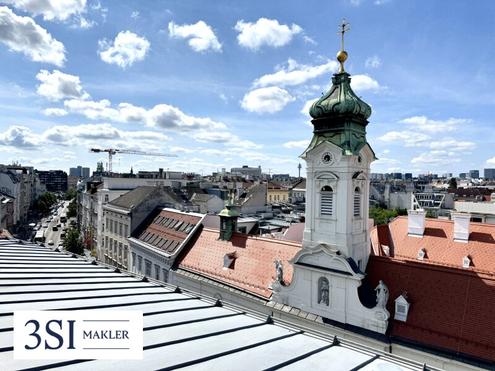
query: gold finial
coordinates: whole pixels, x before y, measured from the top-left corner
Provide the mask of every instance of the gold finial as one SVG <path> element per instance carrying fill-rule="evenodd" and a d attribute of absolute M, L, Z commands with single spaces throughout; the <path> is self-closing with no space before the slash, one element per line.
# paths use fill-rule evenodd
<path fill-rule="evenodd" d="M 349 31 L 350 29 L 349 23 L 344 19 L 343 18 L 341 25 L 338 27 L 340 28 L 339 32 L 341 35 L 341 49 L 337 54 L 337 60 L 338 60 L 340 64 L 339 73 L 345 72 L 344 71 L 344 63 L 346 60 L 348 56 L 347 52 L 344 49 L 344 36 L 345 32 Z"/>

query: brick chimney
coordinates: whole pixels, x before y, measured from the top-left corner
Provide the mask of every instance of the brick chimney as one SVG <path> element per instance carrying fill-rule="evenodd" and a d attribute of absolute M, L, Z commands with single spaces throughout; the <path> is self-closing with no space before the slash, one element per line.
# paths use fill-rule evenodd
<path fill-rule="evenodd" d="M 415 237 L 423 237 L 425 228 L 425 221 L 426 211 L 423 209 L 419 209 L 417 210 L 408 210 L 408 235 Z"/>
<path fill-rule="evenodd" d="M 467 243 L 469 239 L 470 229 L 470 222 L 471 216 L 469 213 L 451 212 L 451 217 L 454 222 L 454 231 L 453 235 L 454 241 Z"/>

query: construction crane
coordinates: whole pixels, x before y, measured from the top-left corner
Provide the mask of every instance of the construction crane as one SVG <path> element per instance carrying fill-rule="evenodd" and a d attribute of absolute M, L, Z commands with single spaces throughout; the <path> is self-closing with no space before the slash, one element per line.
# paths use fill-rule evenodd
<path fill-rule="evenodd" d="M 150 156 L 173 157 L 177 157 L 177 155 L 173 154 L 160 153 L 140 151 L 134 150 L 119 149 L 113 148 L 104 149 L 96 148 L 90 148 L 90 152 L 98 153 L 107 152 L 108 154 L 108 170 L 111 174 L 112 170 L 112 161 L 113 155 L 118 154 L 125 154 L 146 155 Z"/>

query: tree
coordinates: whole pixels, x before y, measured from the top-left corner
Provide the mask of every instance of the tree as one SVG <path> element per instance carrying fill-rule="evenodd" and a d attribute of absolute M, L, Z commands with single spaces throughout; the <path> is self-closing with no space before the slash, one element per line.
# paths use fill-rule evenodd
<path fill-rule="evenodd" d="M 394 218 L 398 215 L 398 211 L 395 209 L 389 210 L 391 209 L 386 209 L 379 207 L 371 207 L 369 211 L 369 217 L 373 219 L 375 224 L 376 225 L 387 224 L 390 220 Z"/>
<path fill-rule="evenodd" d="M 67 233 L 63 244 L 65 249 L 70 252 L 80 255 L 84 254 L 84 247 L 80 237 L 80 234 L 78 230 L 74 228 L 70 228 Z"/>
<path fill-rule="evenodd" d="M 448 188 L 451 189 L 457 189 L 457 183 L 456 178 L 452 177 L 449 181 Z"/>
<path fill-rule="evenodd" d="M 44 215 L 48 214 L 50 211 L 51 206 L 57 202 L 57 198 L 56 195 L 50 192 L 45 192 L 36 200 L 34 204 L 34 208 L 39 212 Z"/>
<path fill-rule="evenodd" d="M 68 207 L 67 216 L 68 218 L 75 217 L 77 214 L 77 208 L 76 199 L 74 199 L 69 203 Z"/>
<path fill-rule="evenodd" d="M 65 194 L 64 196 L 65 200 L 71 200 L 75 198 L 76 198 L 77 192 L 75 188 L 70 188 Z"/>

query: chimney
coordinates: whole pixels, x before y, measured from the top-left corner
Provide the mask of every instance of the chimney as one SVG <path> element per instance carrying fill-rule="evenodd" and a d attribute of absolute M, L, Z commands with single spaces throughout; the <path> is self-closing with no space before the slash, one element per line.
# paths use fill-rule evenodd
<path fill-rule="evenodd" d="M 454 233 L 453 235 L 454 241 L 467 243 L 469 239 L 470 229 L 470 222 L 471 216 L 469 213 L 451 212 L 451 217 L 454 222 Z"/>
<path fill-rule="evenodd" d="M 425 228 L 425 219 L 426 211 L 423 209 L 419 209 L 417 210 L 408 210 L 408 235 L 415 237 L 423 237 Z"/>

